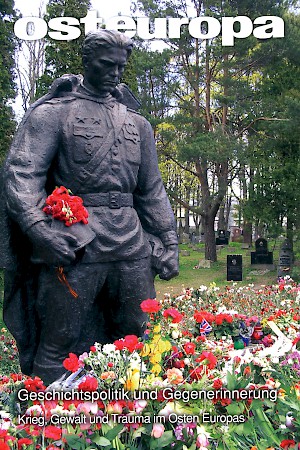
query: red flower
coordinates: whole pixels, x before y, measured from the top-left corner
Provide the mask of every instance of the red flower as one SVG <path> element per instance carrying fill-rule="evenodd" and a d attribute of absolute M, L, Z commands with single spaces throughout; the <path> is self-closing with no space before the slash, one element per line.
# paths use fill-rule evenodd
<path fill-rule="evenodd" d="M 147 299 L 142 302 L 140 306 L 143 312 L 150 313 L 154 313 L 158 312 L 161 308 L 161 304 L 155 299 Z"/>
<path fill-rule="evenodd" d="M 28 378 L 28 379 L 24 381 L 24 386 L 27 391 L 37 392 L 40 391 L 44 391 L 46 388 L 43 383 L 43 382 L 40 378 L 36 376 L 35 378 Z"/>
<path fill-rule="evenodd" d="M 63 186 L 54 190 L 51 195 L 47 197 L 46 202 L 46 206 L 42 209 L 46 214 L 51 215 L 56 219 L 64 222 L 66 226 L 70 226 L 78 222 L 88 223 L 88 212 L 83 205 L 83 201 L 80 197 L 76 196 L 70 195 L 69 191 Z"/>
<path fill-rule="evenodd" d="M 4 442 L 0 442 L 0 450 L 10 450 L 10 447 Z"/>
<path fill-rule="evenodd" d="M 73 353 L 69 353 L 69 358 L 66 358 L 63 362 L 63 367 L 72 372 L 76 372 L 80 367 L 83 367 L 84 363 L 78 359 L 77 355 L 76 355 Z"/>
<path fill-rule="evenodd" d="M 285 439 L 287 440 L 283 440 L 280 444 L 280 447 L 284 449 L 289 449 L 290 447 L 294 447 L 296 443 L 295 441 L 290 439 Z"/>
<path fill-rule="evenodd" d="M 26 438 L 22 438 L 18 440 L 18 450 L 22 450 L 23 448 L 24 445 L 26 450 L 27 446 L 32 444 L 34 442 L 30 439 Z"/>
<path fill-rule="evenodd" d="M 215 379 L 213 383 L 213 388 L 216 389 L 221 389 L 223 385 L 223 384 L 222 380 L 218 378 L 219 379 Z"/>
<path fill-rule="evenodd" d="M 213 354 L 213 353 L 207 351 L 203 351 L 201 355 L 195 360 L 198 362 L 204 362 L 207 366 L 210 369 L 216 368 L 215 367 L 217 363 L 217 359 Z"/>
<path fill-rule="evenodd" d="M 216 325 L 222 325 L 224 319 L 223 314 L 220 314 L 215 317 L 215 321 Z"/>
<path fill-rule="evenodd" d="M 114 341 L 114 344 L 117 350 L 121 350 L 128 349 L 131 354 L 134 350 L 138 350 L 143 348 L 143 343 L 139 342 L 138 337 L 135 335 L 126 335 L 125 338 Z"/>
<path fill-rule="evenodd" d="M 215 320 L 216 325 L 222 325 L 223 321 L 227 322 L 228 323 L 232 323 L 233 321 L 233 317 L 229 314 L 225 314 L 221 313 L 216 315 Z"/>
<path fill-rule="evenodd" d="M 51 425 L 49 425 L 45 427 L 44 432 L 44 436 L 47 438 L 55 440 L 59 440 L 60 439 L 62 435 L 62 431 L 61 428 Z"/>
<path fill-rule="evenodd" d="M 199 366 L 194 369 L 191 369 L 190 372 L 190 376 L 192 380 L 196 380 L 197 381 L 201 379 L 203 374 L 203 366 Z"/>
<path fill-rule="evenodd" d="M 116 349 L 120 351 L 124 349 L 125 345 L 124 347 L 124 339 L 121 339 L 114 341 L 114 344 L 116 348 Z"/>
<path fill-rule="evenodd" d="M 197 323 L 201 323 L 204 319 L 209 323 L 211 324 L 214 320 L 214 315 L 208 312 L 204 311 L 197 311 L 194 313 L 194 317 Z"/>
<path fill-rule="evenodd" d="M 245 376 L 249 376 L 251 373 L 251 368 L 250 366 L 246 366 L 244 369 L 243 375 Z"/>
<path fill-rule="evenodd" d="M 23 375 L 21 374 L 16 374 L 12 373 L 11 375 L 10 373 L 10 377 L 14 382 L 21 381 L 22 381 Z"/>
<path fill-rule="evenodd" d="M 96 347 L 95 346 L 91 346 L 90 349 L 91 352 L 95 353 L 96 351 Z"/>
<path fill-rule="evenodd" d="M 293 346 L 298 344 L 298 341 L 300 344 L 300 335 L 298 335 L 293 341 L 293 343 L 292 341 Z"/>
<path fill-rule="evenodd" d="M 183 316 L 177 309 L 173 308 L 169 308 L 163 312 L 163 316 L 168 319 L 169 318 L 173 319 L 172 320 L 172 323 L 178 323 L 182 321 Z"/>
<path fill-rule="evenodd" d="M 126 335 L 124 339 L 124 344 L 125 348 L 126 348 L 132 353 L 136 348 L 139 343 L 138 338 L 136 335 Z"/>
<path fill-rule="evenodd" d="M 190 342 L 189 342 L 185 344 L 184 345 L 184 350 L 187 355 L 193 355 L 195 353 L 196 345 L 194 343 Z"/>
<path fill-rule="evenodd" d="M 98 383 L 97 379 L 91 376 L 87 376 L 78 386 L 78 390 L 82 391 L 86 391 L 90 392 L 92 391 L 96 391 L 98 387 Z"/>

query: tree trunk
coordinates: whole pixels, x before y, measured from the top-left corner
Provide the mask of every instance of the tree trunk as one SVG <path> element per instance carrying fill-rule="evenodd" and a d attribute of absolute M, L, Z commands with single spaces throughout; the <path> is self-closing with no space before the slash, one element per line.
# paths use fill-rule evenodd
<path fill-rule="evenodd" d="M 293 226 L 293 220 L 290 219 L 288 215 L 287 220 L 286 235 L 288 240 L 289 240 L 292 246 L 293 246 L 293 239 L 294 235 Z"/>
<path fill-rule="evenodd" d="M 210 260 L 214 262 L 217 261 L 216 244 L 215 236 L 214 227 L 215 216 L 210 215 L 206 215 L 203 219 L 202 223 L 205 235 L 205 258 L 206 260 Z"/>
<path fill-rule="evenodd" d="M 224 201 L 223 201 L 219 209 L 219 217 L 218 226 L 218 230 L 227 230 L 226 219 L 225 221 Z"/>
<path fill-rule="evenodd" d="M 243 242 L 251 245 L 252 243 L 252 223 L 250 223 L 246 221 L 244 221 L 243 228 Z"/>
<path fill-rule="evenodd" d="M 190 212 L 188 209 L 185 209 L 185 218 L 184 233 L 189 234 L 190 228 L 189 218 Z"/>

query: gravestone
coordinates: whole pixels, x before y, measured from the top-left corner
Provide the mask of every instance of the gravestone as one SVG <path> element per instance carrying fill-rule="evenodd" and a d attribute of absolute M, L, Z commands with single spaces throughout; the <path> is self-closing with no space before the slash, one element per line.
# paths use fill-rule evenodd
<path fill-rule="evenodd" d="M 224 231 L 226 230 L 218 230 L 218 234 L 216 240 L 216 245 L 228 245 L 229 241 L 229 239 L 227 234 L 228 233 Z"/>
<path fill-rule="evenodd" d="M 255 243 L 255 252 L 251 252 L 251 264 L 255 265 L 257 264 L 272 265 L 273 263 L 273 252 L 269 252 L 268 249 L 268 244 L 266 239 L 262 238 L 258 238 Z"/>
<path fill-rule="evenodd" d="M 204 259 L 199 261 L 198 265 L 195 266 L 194 269 L 209 268 L 211 268 L 211 265 L 212 261 Z"/>
<path fill-rule="evenodd" d="M 197 239 L 195 233 L 196 232 L 192 232 L 191 234 L 190 232 L 190 236 L 189 234 L 191 244 L 195 244 L 197 243 Z"/>
<path fill-rule="evenodd" d="M 205 253 L 205 248 L 203 247 L 196 247 L 195 251 L 196 249 L 196 252 L 202 253 Z"/>
<path fill-rule="evenodd" d="M 227 255 L 227 281 L 242 281 L 242 255 Z"/>
<path fill-rule="evenodd" d="M 185 233 L 182 233 L 181 239 L 181 243 L 183 244 L 187 244 L 190 243 L 190 239 L 189 234 Z"/>
<path fill-rule="evenodd" d="M 233 228 L 232 231 L 232 242 L 239 242 L 241 238 L 241 236 L 242 230 L 239 228 Z"/>
<path fill-rule="evenodd" d="M 241 249 L 247 249 L 251 248 L 251 244 L 249 243 L 242 243 L 241 245 Z"/>
<path fill-rule="evenodd" d="M 294 256 L 291 242 L 287 239 L 283 242 L 283 243 L 280 250 L 279 257 L 278 265 L 278 269 L 277 273 L 278 277 L 283 277 L 290 274 L 293 264 Z"/>

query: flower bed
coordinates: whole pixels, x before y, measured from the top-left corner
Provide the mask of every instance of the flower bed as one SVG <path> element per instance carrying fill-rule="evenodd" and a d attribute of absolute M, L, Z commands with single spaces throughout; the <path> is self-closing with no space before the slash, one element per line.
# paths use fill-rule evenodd
<path fill-rule="evenodd" d="M 222 290 L 213 285 L 195 290 L 187 289 L 177 298 L 166 295 L 162 301 L 145 300 L 140 307 L 149 314 L 144 339 L 139 339 L 135 336 L 127 336 L 111 344 L 92 346 L 89 352 L 82 355 L 70 354 L 63 364 L 70 376 L 64 382 L 64 389 L 69 382 L 70 390 L 62 390 L 59 384 L 46 388 L 42 380 L 14 374 L 1 377 L 1 402 L 0 449 L 117 449 L 130 450 L 163 448 L 176 450 L 235 449 L 300 449 L 300 333 L 300 289 L 291 279 L 284 279 L 276 286 L 260 288 L 231 286 Z M 242 349 L 233 343 L 236 337 L 242 342 Z M 248 342 L 251 334 L 253 342 Z"/>

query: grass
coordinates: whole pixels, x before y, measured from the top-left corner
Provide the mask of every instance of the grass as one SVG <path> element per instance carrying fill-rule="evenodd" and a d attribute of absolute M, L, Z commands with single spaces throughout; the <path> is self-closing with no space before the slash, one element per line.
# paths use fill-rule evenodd
<path fill-rule="evenodd" d="M 183 288 L 191 287 L 196 288 L 202 285 L 208 285 L 213 282 L 220 287 L 230 284 L 226 279 L 227 271 L 227 254 L 241 254 L 243 258 L 243 281 L 237 283 L 240 285 L 246 285 L 253 283 L 256 287 L 262 285 L 270 285 L 276 283 L 277 277 L 277 271 L 273 270 L 266 273 L 259 272 L 250 266 L 250 250 L 242 249 L 240 243 L 229 243 L 231 245 L 218 249 L 218 261 L 211 264 L 211 268 L 195 269 L 193 268 L 198 265 L 199 261 L 204 259 L 204 244 L 199 244 L 195 245 L 191 248 L 187 245 L 180 245 L 180 250 L 189 250 L 190 256 L 184 256 L 180 252 L 180 272 L 179 276 L 169 281 L 162 281 L 157 276 L 155 283 L 157 298 L 162 299 L 164 293 L 176 294 L 180 294 Z M 273 252 L 275 265 L 278 261 L 280 244 L 274 245 L 274 242 L 269 242 L 269 250 Z M 0 310 L 2 309 L 3 299 L 3 271 L 0 270 Z M 4 360 L 0 365 L 0 373 L 7 369 L 4 366 Z M 0 329 L 5 326 L 2 317 L 0 313 Z M 7 370 L 11 372 L 11 361 L 8 361 Z M 298 271 L 299 279 L 294 281 L 300 281 L 300 266 L 296 267 Z M 295 250 L 295 254 L 300 260 L 300 251 Z M 6 336 L 10 336 L 8 332 Z"/>
<path fill-rule="evenodd" d="M 204 253 L 194 250 L 197 248 L 204 248 L 204 244 L 200 244 L 194 245 L 192 249 L 187 245 L 180 245 L 180 250 L 188 250 L 191 256 L 184 256 L 180 253 L 179 261 L 180 263 L 180 272 L 179 276 L 169 281 L 165 281 L 161 280 L 157 277 L 155 281 L 155 285 L 158 298 L 166 292 L 180 293 L 183 287 L 192 287 L 196 288 L 202 285 L 208 285 L 213 282 L 220 286 L 224 286 L 230 283 L 226 280 L 227 274 L 227 255 L 242 255 L 243 261 L 243 281 L 237 283 L 241 285 L 247 285 L 252 283 L 255 285 L 267 285 L 276 283 L 277 279 L 277 270 L 270 271 L 264 274 L 251 265 L 251 260 L 250 251 L 254 251 L 254 248 L 250 249 L 242 249 L 240 243 L 231 243 L 217 251 L 218 262 L 211 263 L 211 268 L 193 269 L 200 261 L 204 259 Z M 277 265 L 280 245 L 276 242 L 272 241 L 268 244 L 269 251 L 273 251 L 273 260 L 275 265 Z"/>
<path fill-rule="evenodd" d="M 243 281 L 237 283 L 241 285 L 247 285 L 251 283 L 257 286 L 263 285 L 267 285 L 276 283 L 277 277 L 277 271 L 275 270 L 263 274 L 258 272 L 254 274 L 255 269 L 250 266 L 250 250 L 254 251 L 254 249 L 242 249 L 240 243 L 230 243 L 229 245 L 217 250 L 218 261 L 211 264 L 211 268 L 207 269 L 193 269 L 200 261 L 204 259 L 204 252 L 195 251 L 198 249 L 204 250 L 204 244 L 195 244 L 192 249 L 186 244 L 179 245 L 181 250 L 188 250 L 191 256 L 184 256 L 180 253 L 180 272 L 179 276 L 169 281 L 164 281 L 156 277 L 155 284 L 158 299 L 166 292 L 171 293 L 180 293 L 183 288 L 192 287 L 196 288 L 202 285 L 208 285 L 214 281 L 220 287 L 229 284 L 226 279 L 227 259 L 227 254 L 241 254 L 243 258 Z M 279 250 L 281 243 L 278 241 L 270 241 L 268 244 L 269 251 L 273 251 L 273 259 L 276 266 L 279 256 Z M 3 274 L 0 270 L 0 279 L 1 307 L 3 296 Z M 300 257 L 300 250 L 297 254 L 297 247 L 295 250 L 296 257 Z M 2 314 L 0 320 L 0 327 L 3 327 Z"/>

